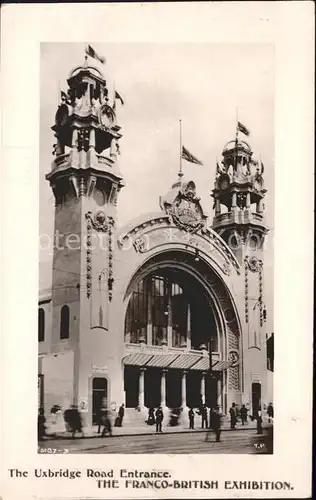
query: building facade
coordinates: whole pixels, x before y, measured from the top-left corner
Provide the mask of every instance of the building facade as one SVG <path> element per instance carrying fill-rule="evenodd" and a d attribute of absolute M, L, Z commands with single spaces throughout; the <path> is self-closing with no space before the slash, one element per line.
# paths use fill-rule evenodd
<path fill-rule="evenodd" d="M 203 402 L 211 408 L 218 404 L 226 414 L 232 403 L 247 405 L 254 416 L 259 407 L 272 401 L 272 386 L 268 380 L 266 336 L 269 326 L 264 296 L 264 240 L 268 230 L 264 222 L 264 195 L 263 165 L 254 160 L 251 145 L 237 137 L 223 148 L 223 160 L 218 165 L 211 195 L 214 200 L 214 217 L 211 223 L 205 215 L 193 180 L 185 181 L 181 172 L 166 194 L 160 197 L 156 212 L 144 214 L 124 227 L 118 227 L 116 214 L 120 190 L 125 186 L 118 160 L 121 130 L 116 121 L 116 95 L 111 95 L 103 75 L 86 61 L 83 65 L 74 69 L 68 79 L 68 92 L 62 97 L 52 129 L 56 136 L 55 156 L 47 178 L 55 197 L 55 239 L 51 290 L 39 294 L 39 403 L 47 412 L 53 404 L 65 406 L 76 404 L 85 413 L 89 424 L 93 424 L 102 401 L 113 409 L 124 403 L 127 408 L 138 408 L 142 411 L 152 407 L 184 408 L 197 407 Z"/>

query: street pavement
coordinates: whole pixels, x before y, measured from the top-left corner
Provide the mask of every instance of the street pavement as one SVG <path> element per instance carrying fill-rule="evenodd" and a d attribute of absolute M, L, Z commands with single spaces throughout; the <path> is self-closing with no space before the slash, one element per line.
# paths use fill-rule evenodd
<path fill-rule="evenodd" d="M 69 453 L 84 454 L 105 454 L 110 453 L 133 454 L 163 453 L 180 454 L 212 453 L 229 454 L 265 454 L 269 452 L 268 445 L 268 429 L 264 429 L 264 435 L 257 435 L 255 429 L 240 429 L 221 432 L 221 442 L 215 443 L 215 436 L 213 432 L 208 432 L 208 441 L 205 440 L 206 432 L 200 432 L 167 434 L 137 435 L 105 437 L 105 438 L 82 439 L 78 437 L 74 439 L 50 440 L 41 442 L 38 449 L 39 453 L 52 454 Z"/>

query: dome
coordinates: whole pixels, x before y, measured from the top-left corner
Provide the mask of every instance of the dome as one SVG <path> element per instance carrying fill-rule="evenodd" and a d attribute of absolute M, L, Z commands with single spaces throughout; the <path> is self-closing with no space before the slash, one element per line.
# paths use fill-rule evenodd
<path fill-rule="evenodd" d="M 103 75 L 99 69 L 94 66 L 86 65 L 88 66 L 83 65 L 75 67 L 70 73 L 69 78 L 70 79 L 74 77 L 80 73 L 82 71 L 87 71 L 87 70 L 94 76 L 98 78 L 104 78 Z"/>
<path fill-rule="evenodd" d="M 238 140 L 237 147 L 239 147 L 245 150 L 249 153 L 252 153 L 252 151 L 250 146 L 247 142 L 242 140 Z M 236 147 L 236 142 L 235 140 L 231 140 L 225 145 L 223 149 L 223 153 L 227 152 L 225 151 L 230 151 Z"/>

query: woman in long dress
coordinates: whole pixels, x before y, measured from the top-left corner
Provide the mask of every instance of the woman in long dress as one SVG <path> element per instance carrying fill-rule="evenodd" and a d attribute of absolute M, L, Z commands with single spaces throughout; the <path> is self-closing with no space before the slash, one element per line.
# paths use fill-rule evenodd
<path fill-rule="evenodd" d="M 63 413 L 61 407 L 58 405 L 54 405 L 51 409 L 50 416 L 47 423 L 47 429 L 46 433 L 49 435 L 53 435 L 60 434 L 66 432 L 66 428 Z"/>

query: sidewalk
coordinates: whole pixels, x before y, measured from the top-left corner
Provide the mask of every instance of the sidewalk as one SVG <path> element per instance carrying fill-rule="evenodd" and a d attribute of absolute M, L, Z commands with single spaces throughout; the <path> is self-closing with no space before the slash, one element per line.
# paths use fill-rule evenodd
<path fill-rule="evenodd" d="M 113 436 L 120 437 L 134 435 L 151 435 L 155 434 L 155 425 L 150 426 L 146 425 L 139 427 L 126 427 L 113 427 L 112 432 Z M 172 427 L 167 425 L 163 426 L 163 434 L 192 433 L 206 432 L 206 429 L 201 429 L 200 424 L 196 429 L 192 430 L 181 424 L 176 427 Z M 102 435 L 97 433 L 97 426 L 86 428 L 84 428 L 84 438 L 100 438 Z M 243 426 L 239 421 L 234 430 L 234 431 L 256 429 L 256 421 L 249 421 Z M 67 432 L 45 437 L 45 441 L 60 439 L 67 439 L 71 438 L 71 433 Z M 224 421 L 221 430 L 224 431 L 231 431 L 230 425 L 229 421 Z M 267 428 L 270 424 L 265 420 L 263 423 L 263 428 Z M 81 434 L 77 434 L 76 437 L 81 437 Z"/>

